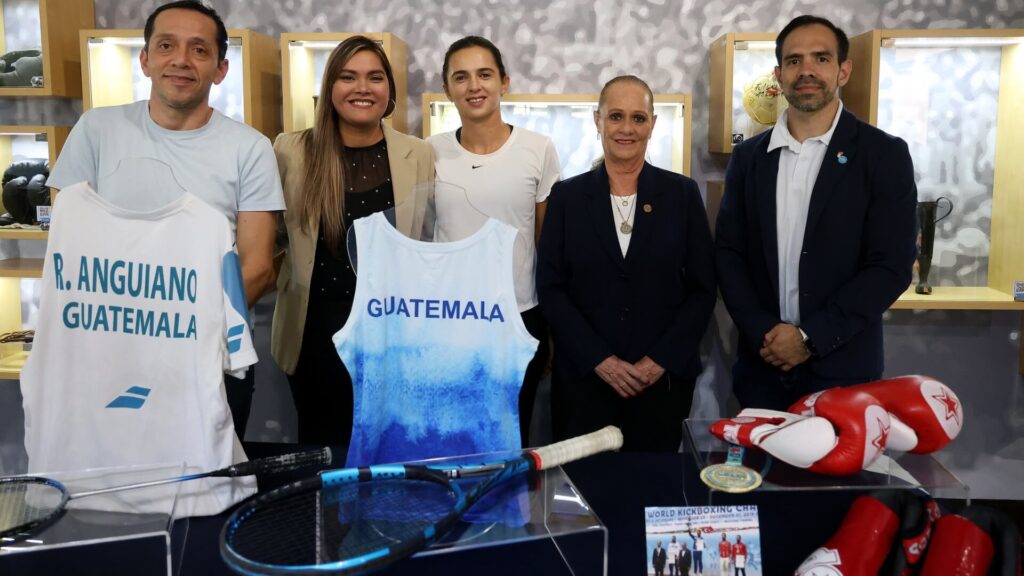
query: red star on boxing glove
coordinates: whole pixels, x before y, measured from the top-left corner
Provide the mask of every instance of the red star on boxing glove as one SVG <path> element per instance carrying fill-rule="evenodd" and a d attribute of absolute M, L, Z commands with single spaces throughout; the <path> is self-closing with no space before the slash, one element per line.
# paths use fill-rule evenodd
<path fill-rule="evenodd" d="M 946 420 L 953 419 L 958 427 L 961 425 L 961 408 L 959 400 L 947 389 L 938 394 L 931 397 L 942 405 L 945 409 L 945 416 Z"/>
<path fill-rule="evenodd" d="M 931 453 L 943 448 L 959 434 L 963 421 L 962 405 L 954 392 L 946 385 L 932 378 L 925 376 L 912 375 L 876 381 L 840 389 L 836 388 L 804 397 L 789 408 L 790 412 L 803 415 L 819 415 L 816 404 L 836 391 L 855 391 L 871 394 L 890 415 L 891 425 L 885 447 L 898 452 Z"/>

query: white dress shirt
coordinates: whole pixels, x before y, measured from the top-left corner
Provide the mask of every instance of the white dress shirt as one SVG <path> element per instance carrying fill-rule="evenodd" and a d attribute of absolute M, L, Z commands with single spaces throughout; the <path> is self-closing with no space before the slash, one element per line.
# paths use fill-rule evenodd
<path fill-rule="evenodd" d="M 831 138 L 838 123 L 843 107 L 841 101 L 830 128 L 826 133 L 799 142 L 789 132 L 787 124 L 789 110 L 785 110 L 773 128 L 768 147 L 768 152 L 781 148 L 776 186 L 776 223 L 778 250 L 780 312 L 782 321 L 800 326 L 799 287 L 799 268 L 811 194 Z"/>

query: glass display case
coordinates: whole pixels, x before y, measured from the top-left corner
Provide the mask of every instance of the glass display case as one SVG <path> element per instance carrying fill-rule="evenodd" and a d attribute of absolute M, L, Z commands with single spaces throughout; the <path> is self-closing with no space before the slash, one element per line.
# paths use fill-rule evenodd
<path fill-rule="evenodd" d="M 757 472 L 763 478 L 760 486 L 748 494 L 785 491 L 835 491 L 891 489 L 896 490 L 912 490 L 923 489 L 936 498 L 964 499 L 969 505 L 969 488 L 932 456 L 907 453 L 885 453 L 867 469 L 850 476 L 829 476 L 794 467 L 770 456 L 756 448 L 746 448 L 742 465 Z M 708 428 L 715 420 L 687 419 L 684 424 L 683 439 L 684 452 L 688 453 L 699 471 L 711 465 L 725 463 L 730 445 L 711 434 Z M 686 490 L 689 505 L 713 504 L 724 498 L 726 501 L 739 495 L 713 489 L 697 481 Z"/>
<path fill-rule="evenodd" d="M 59 96 L 75 98 L 81 97 L 80 57 L 76 39 L 78 30 L 94 26 L 93 0 L 0 0 L 0 96 Z"/>
<path fill-rule="evenodd" d="M 281 45 L 284 121 L 284 132 L 298 131 L 312 127 L 316 100 L 320 92 L 323 72 L 330 54 L 338 44 L 350 37 L 358 35 L 365 36 L 379 43 L 388 59 L 395 79 L 396 99 L 395 109 L 391 116 L 384 119 L 385 124 L 399 132 L 408 133 L 407 47 L 403 40 L 391 33 L 284 33 L 281 37 Z"/>
<path fill-rule="evenodd" d="M 6 334 L 27 330 L 33 328 L 34 300 L 42 270 L 47 232 L 38 225 L 13 224 L 0 227 L 0 340 Z M 69 127 L 40 126 L 0 126 L 0 164 L 5 170 L 14 163 L 35 160 L 47 160 L 51 166 L 70 131 Z M 27 356 L 28 345 L 20 341 L 0 343 L 0 379 L 17 379 Z M 7 212 L 0 203 L 0 214 Z"/>
<path fill-rule="evenodd" d="M 151 490 L 146 489 L 71 499 L 62 515 L 51 525 L 17 542 L 0 542 L 0 573 L 9 574 L 34 573 L 66 573 L 71 566 L 89 565 L 95 570 L 116 558 L 118 562 L 130 562 L 129 566 L 119 565 L 110 572 L 145 574 L 172 574 L 171 546 L 179 484 L 171 484 L 160 491 L 159 500 L 146 497 Z M 182 475 L 186 469 L 181 463 L 97 469 L 40 474 L 61 482 L 70 494 L 168 478 Z M 136 506 L 144 506 L 149 510 L 143 514 L 133 511 Z M 125 505 L 126 494 L 131 494 L 132 506 Z"/>
<path fill-rule="evenodd" d="M 489 546 L 514 546 L 547 541 L 557 553 L 543 555 L 553 560 L 544 560 L 544 564 L 551 563 L 552 573 L 582 574 L 607 574 L 607 530 L 561 467 L 539 472 L 522 481 L 512 506 L 497 505 L 482 512 L 476 507 L 470 515 L 479 513 L 476 519 L 463 519 L 450 533 L 414 557 L 413 562 L 435 555 L 453 553 Z M 431 464 L 473 463 L 495 461 L 514 456 L 513 452 L 471 456 L 437 459 L 424 461 Z M 488 515 L 498 508 L 504 508 L 504 512 L 498 516 Z"/>
<path fill-rule="evenodd" d="M 229 117 L 252 126 L 272 139 L 282 130 L 278 105 L 280 101 L 280 63 L 276 41 L 265 35 L 246 29 L 228 29 L 227 59 L 229 63 L 228 72 L 223 81 L 210 89 L 210 102 L 212 107 Z M 151 80 L 143 73 L 139 57 L 144 45 L 143 29 L 89 29 L 80 31 L 80 43 L 82 56 L 83 98 L 83 109 L 124 104 L 150 98 Z"/>
<path fill-rule="evenodd" d="M 709 113 L 708 146 L 711 153 L 731 153 L 734 145 L 759 133 L 771 126 L 757 123 L 745 112 L 743 104 L 743 91 L 748 84 L 773 72 L 776 62 L 774 50 L 776 33 L 728 33 L 715 40 L 710 47 Z M 780 106 L 784 99 L 779 98 Z"/>
<path fill-rule="evenodd" d="M 844 104 L 861 118 L 906 141 L 913 159 L 920 203 L 949 199 L 953 208 L 948 217 L 934 223 L 934 250 L 929 277 L 934 292 L 929 295 L 916 294 L 913 285 L 898 301 L 894 308 L 1024 310 L 1024 302 L 1013 301 L 1014 281 L 1024 280 L 1024 228 L 1024 198 L 1020 193 L 1024 175 L 1018 142 L 1024 126 L 1020 103 L 1024 101 L 1024 29 L 964 30 L 874 30 L 851 38 L 851 58 L 856 62 L 851 80 L 843 90 Z"/>
<path fill-rule="evenodd" d="M 602 147 L 597 135 L 593 114 L 597 107 L 598 94 L 507 94 L 502 97 L 501 108 L 504 121 L 548 136 L 553 140 L 561 165 L 561 177 L 565 179 L 589 170 L 602 154 Z M 658 119 L 647 150 L 647 159 L 653 165 L 685 175 L 689 175 L 690 167 L 691 102 L 688 94 L 655 94 L 655 113 Z M 456 109 L 443 93 L 425 93 L 423 97 L 423 137 L 455 130 L 462 124 Z"/>

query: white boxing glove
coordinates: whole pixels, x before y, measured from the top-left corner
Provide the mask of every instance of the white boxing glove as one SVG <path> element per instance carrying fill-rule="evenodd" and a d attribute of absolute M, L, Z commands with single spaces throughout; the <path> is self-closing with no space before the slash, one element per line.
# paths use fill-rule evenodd
<path fill-rule="evenodd" d="M 855 473 L 873 463 L 885 447 L 890 425 L 888 412 L 870 395 L 863 392 L 836 389 L 815 395 L 815 415 L 809 416 L 759 409 L 744 409 L 735 418 L 716 421 L 709 429 L 715 436 L 732 443 L 750 447 L 757 447 L 788 464 L 828 475 L 847 475 Z"/>

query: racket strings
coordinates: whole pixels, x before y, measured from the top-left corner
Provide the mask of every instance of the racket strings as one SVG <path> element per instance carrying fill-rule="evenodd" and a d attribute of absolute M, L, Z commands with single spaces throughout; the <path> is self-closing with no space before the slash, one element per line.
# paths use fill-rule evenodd
<path fill-rule="evenodd" d="M 319 492 L 305 492 L 291 495 L 268 506 L 251 510 L 248 515 L 240 518 L 228 543 L 239 554 L 254 561 L 287 565 L 314 565 L 320 563 L 317 545 L 320 533 L 318 508 Z"/>
<path fill-rule="evenodd" d="M 59 510 L 62 503 L 63 492 L 52 486 L 44 483 L 12 481 L 0 483 L 0 535 L 4 535 L 32 525 L 47 518 Z"/>
<path fill-rule="evenodd" d="M 447 485 L 431 482 L 408 480 L 390 480 L 345 485 L 314 492 L 293 495 L 255 509 L 240 519 L 227 543 L 235 552 L 251 561 L 284 566 L 316 565 L 347 560 L 375 554 L 385 554 L 398 545 L 422 537 L 424 530 L 451 515 L 456 497 Z"/>

